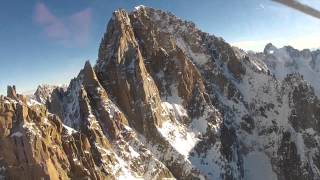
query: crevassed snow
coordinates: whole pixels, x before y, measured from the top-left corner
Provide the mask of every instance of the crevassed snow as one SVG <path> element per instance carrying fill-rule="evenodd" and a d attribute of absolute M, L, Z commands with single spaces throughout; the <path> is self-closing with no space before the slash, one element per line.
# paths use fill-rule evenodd
<path fill-rule="evenodd" d="M 244 167 L 245 171 L 244 175 L 246 180 L 258 180 L 256 179 L 263 180 L 273 180 L 277 179 L 277 176 L 272 169 L 271 163 L 270 160 L 266 154 L 262 152 L 254 151 L 255 152 L 251 152 L 245 156 L 244 161 Z"/>

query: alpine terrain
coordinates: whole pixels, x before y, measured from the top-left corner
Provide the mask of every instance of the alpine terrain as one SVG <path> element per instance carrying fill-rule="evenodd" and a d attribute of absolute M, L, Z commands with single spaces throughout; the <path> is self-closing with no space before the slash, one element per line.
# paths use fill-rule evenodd
<path fill-rule="evenodd" d="M 320 50 L 297 50 L 289 46 L 278 48 L 271 44 L 266 45 L 264 52 L 259 53 L 247 52 L 231 46 L 221 38 L 203 32 L 196 27 L 194 23 L 182 20 L 170 13 L 141 6 L 129 13 L 121 9 L 114 12 L 100 45 L 97 63 L 92 66 L 88 60 L 77 77 L 73 79 L 67 87 L 40 85 L 32 97 L 18 94 L 15 86 L 8 86 L 8 95 L 0 97 L 0 179 L 127 179 L 179 179 L 274 180 L 316 180 L 320 178 Z"/>

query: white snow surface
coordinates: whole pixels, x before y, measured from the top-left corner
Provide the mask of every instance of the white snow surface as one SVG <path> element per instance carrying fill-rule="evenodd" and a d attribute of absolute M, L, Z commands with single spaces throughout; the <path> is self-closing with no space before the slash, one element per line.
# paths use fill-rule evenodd
<path fill-rule="evenodd" d="M 187 112 L 183 106 L 179 104 L 172 103 L 172 104 L 168 102 L 163 102 L 162 105 L 163 106 L 166 108 L 167 108 L 168 111 L 170 111 L 170 113 L 174 114 L 176 117 L 178 119 L 182 117 L 186 117 L 188 116 Z"/>
<path fill-rule="evenodd" d="M 135 10 L 137 11 L 146 7 L 143 5 L 137 5 L 139 6 L 135 6 L 134 9 Z"/>
<path fill-rule="evenodd" d="M 183 125 L 178 122 L 176 122 L 166 121 L 162 126 L 161 128 L 158 128 L 159 132 L 165 137 L 169 140 L 170 144 L 182 155 L 187 159 L 188 158 L 191 151 L 195 146 L 198 140 L 199 140 L 193 132 L 189 132 Z"/>
<path fill-rule="evenodd" d="M 287 75 L 295 72 L 303 75 L 303 78 L 313 86 L 318 97 L 320 97 L 320 83 L 319 79 L 320 75 L 320 54 L 312 59 L 311 51 L 306 51 L 304 52 L 298 51 L 294 54 L 292 54 L 288 51 L 293 51 L 287 47 L 282 47 L 284 48 L 275 49 L 272 54 L 265 57 L 264 59 L 270 71 L 280 80 L 284 79 Z"/>
<path fill-rule="evenodd" d="M 244 179 L 249 180 L 258 180 L 256 179 L 263 180 L 273 180 L 277 179 L 277 176 L 272 169 L 271 163 L 269 158 L 262 152 L 252 151 L 254 152 L 250 152 L 246 157 L 245 155 L 244 161 L 245 175 Z"/>
<path fill-rule="evenodd" d="M 76 130 L 68 126 L 63 124 L 63 126 L 66 130 L 68 135 L 73 135 L 71 134 L 78 132 Z"/>
<path fill-rule="evenodd" d="M 28 107 L 29 106 L 42 105 L 44 104 L 42 104 L 37 101 L 33 99 L 29 99 L 27 102 Z"/>

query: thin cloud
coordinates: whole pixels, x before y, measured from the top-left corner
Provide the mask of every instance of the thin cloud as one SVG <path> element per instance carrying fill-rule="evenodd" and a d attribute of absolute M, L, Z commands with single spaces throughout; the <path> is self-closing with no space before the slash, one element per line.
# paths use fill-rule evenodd
<path fill-rule="evenodd" d="M 69 35 L 68 33 L 69 33 L 67 29 L 62 20 L 59 19 L 51 13 L 47 7 L 42 3 L 37 3 L 35 7 L 34 20 L 37 23 L 42 27 L 45 34 L 50 38 L 57 40 L 62 40 L 67 39 Z"/>
<path fill-rule="evenodd" d="M 80 47 L 84 47 L 88 42 L 90 34 L 91 21 L 92 17 L 91 9 L 89 8 L 83 10 L 70 15 L 66 17 L 58 17 L 52 13 L 48 7 L 43 3 L 37 3 L 35 6 L 33 19 L 35 23 L 39 25 L 42 29 L 44 34 L 50 39 L 58 42 L 63 44 L 64 46 L 71 47 L 75 46 Z"/>
<path fill-rule="evenodd" d="M 91 22 L 91 9 L 85 9 L 85 10 L 78 12 L 74 14 L 69 18 L 70 26 L 70 30 L 71 32 L 76 34 L 76 36 L 72 37 L 75 39 L 73 39 L 75 43 L 84 46 L 88 41 L 90 32 Z"/>

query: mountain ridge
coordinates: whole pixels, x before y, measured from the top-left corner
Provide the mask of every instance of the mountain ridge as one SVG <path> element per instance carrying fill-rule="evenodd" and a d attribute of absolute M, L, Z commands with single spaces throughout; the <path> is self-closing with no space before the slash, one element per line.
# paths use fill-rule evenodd
<path fill-rule="evenodd" d="M 67 88 L 52 88 L 40 85 L 33 98 L 16 94 L 15 87 L 8 86 L 8 97 L 0 96 L 0 156 L 1 176 L 10 178 L 49 179 L 78 179 L 82 178 L 97 179 L 161 179 L 167 178 L 191 179 L 320 179 L 319 167 L 320 117 L 320 105 L 317 91 L 320 87 L 312 77 L 318 74 L 320 58 L 318 51 L 298 51 L 289 47 L 277 48 L 268 43 L 263 53 L 249 53 L 232 47 L 222 39 L 201 31 L 192 22 L 184 21 L 167 12 L 141 6 L 130 13 L 120 9 L 114 12 L 100 45 L 97 63 L 93 66 L 87 61 L 77 77 L 72 80 Z M 315 74 L 307 76 L 306 68 Z M 305 58 L 307 63 L 299 63 Z M 287 74 L 278 74 L 283 71 Z"/>

